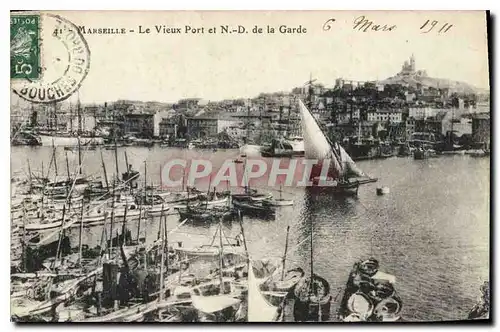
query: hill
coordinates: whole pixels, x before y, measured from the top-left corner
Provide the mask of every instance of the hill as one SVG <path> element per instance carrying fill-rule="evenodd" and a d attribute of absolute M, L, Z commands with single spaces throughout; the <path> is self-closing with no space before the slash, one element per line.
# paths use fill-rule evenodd
<path fill-rule="evenodd" d="M 420 75 L 402 76 L 404 75 L 397 75 L 378 82 L 380 84 L 397 84 L 408 85 L 412 87 L 416 88 L 418 84 L 422 85 L 424 87 L 431 87 L 437 89 L 444 89 L 448 88 L 452 94 L 454 92 L 461 94 L 482 94 L 490 92 L 484 89 L 477 88 L 467 83 L 463 82 L 450 80 L 448 79 L 436 78 Z"/>

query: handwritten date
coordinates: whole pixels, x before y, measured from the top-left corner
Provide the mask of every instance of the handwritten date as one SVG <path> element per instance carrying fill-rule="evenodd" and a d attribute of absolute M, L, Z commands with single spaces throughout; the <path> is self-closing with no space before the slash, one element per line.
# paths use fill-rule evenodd
<path fill-rule="evenodd" d="M 445 33 L 449 31 L 453 26 L 454 25 L 445 22 L 444 24 L 439 24 L 439 21 L 435 20 L 431 21 L 432 20 L 428 20 L 420 27 L 421 33 L 428 33 L 434 30 L 435 32 L 434 28 L 440 28 L 437 31 L 438 35 L 440 33 Z"/>
<path fill-rule="evenodd" d="M 371 31 L 380 32 L 389 32 L 394 30 L 398 27 L 396 25 L 380 24 L 376 23 L 365 16 L 359 16 L 354 19 L 352 28 L 356 31 L 365 32 Z M 433 31 L 434 33 L 441 34 L 447 33 L 454 25 L 446 22 L 440 22 L 436 20 L 427 19 L 419 29 L 421 33 L 427 34 Z M 329 31 L 333 29 L 336 18 L 330 18 L 324 22 L 322 27 L 323 31 Z"/>

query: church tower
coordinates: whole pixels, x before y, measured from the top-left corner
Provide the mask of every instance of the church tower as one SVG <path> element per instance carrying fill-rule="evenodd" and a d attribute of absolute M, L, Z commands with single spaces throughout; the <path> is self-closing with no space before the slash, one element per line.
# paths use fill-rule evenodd
<path fill-rule="evenodd" d="M 414 54 L 412 54 L 410 58 L 410 68 L 411 72 L 415 72 L 416 71 L 415 60 Z"/>

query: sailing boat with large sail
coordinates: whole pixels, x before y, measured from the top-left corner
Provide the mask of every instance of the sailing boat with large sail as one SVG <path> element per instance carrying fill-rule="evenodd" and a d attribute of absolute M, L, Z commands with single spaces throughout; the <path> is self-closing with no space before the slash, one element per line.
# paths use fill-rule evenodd
<path fill-rule="evenodd" d="M 274 306 L 267 301 L 264 297 L 259 288 L 259 280 L 255 276 L 252 263 L 250 261 L 248 271 L 248 303 L 252 303 L 248 307 L 248 322 L 272 322 L 277 320 L 278 312 L 278 307 Z"/>
<path fill-rule="evenodd" d="M 331 188 L 332 192 L 343 194 L 357 194 L 360 185 L 377 181 L 377 179 L 368 177 L 355 163 L 349 155 L 339 143 L 330 141 L 321 128 L 316 120 L 301 100 L 298 100 L 305 148 L 305 158 L 319 160 L 311 169 L 310 179 L 315 187 L 326 187 Z M 322 171 L 323 167 L 327 167 L 327 172 Z M 334 185 L 328 185 L 331 181 Z"/>

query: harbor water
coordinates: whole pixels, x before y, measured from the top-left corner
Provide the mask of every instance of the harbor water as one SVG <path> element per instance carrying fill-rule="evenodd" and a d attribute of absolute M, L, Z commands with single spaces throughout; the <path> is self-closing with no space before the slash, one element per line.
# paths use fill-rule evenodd
<path fill-rule="evenodd" d="M 310 267 L 310 243 L 308 239 L 312 226 L 313 242 L 314 272 L 329 281 L 334 299 L 347 280 L 354 261 L 372 256 L 379 260 L 382 271 L 397 276 L 396 288 L 404 304 L 402 315 L 406 321 L 432 321 L 464 319 L 480 294 L 479 286 L 489 278 L 490 208 L 490 159 L 455 155 L 416 161 L 409 157 L 361 161 L 356 164 L 366 173 L 380 181 L 360 187 L 358 197 L 336 198 L 322 194 L 313 194 L 305 188 L 283 188 L 283 195 L 295 201 L 294 206 L 279 208 L 275 220 L 263 220 L 244 217 L 243 226 L 252 259 L 281 258 L 285 249 L 286 228 L 290 226 L 289 247 L 286 268 L 301 267 L 308 273 Z M 147 165 L 147 182 L 160 183 L 161 166 L 171 158 L 210 158 L 215 164 L 238 157 L 238 150 L 202 151 L 155 147 L 151 148 L 126 147 L 129 164 L 141 173 L 140 181 L 144 181 L 144 160 Z M 32 173 L 40 172 L 43 162 L 46 173 L 52 154 L 52 147 L 13 147 L 11 157 L 12 176 L 27 178 L 29 158 Z M 193 244 L 210 244 L 217 225 L 203 226 L 187 224 L 169 235 L 169 241 Z M 100 151 L 85 151 L 83 158 L 83 174 L 103 178 Z M 66 152 L 72 172 L 76 167 L 79 158 L 76 153 L 57 148 L 57 161 L 59 174 L 66 174 Z M 90 246 L 98 245 L 103 227 L 85 228 L 83 241 Z M 141 225 L 141 233 L 149 243 L 157 238 L 158 220 L 150 220 L 147 225 Z M 108 175 L 116 172 L 114 151 L 102 150 Z M 224 235 L 234 238 L 240 231 L 240 223 L 225 224 Z M 119 172 L 125 172 L 124 148 L 118 148 Z M 168 217 L 168 229 L 174 229 L 180 222 L 178 215 L 173 214 Z M 390 187 L 390 194 L 377 197 L 375 189 L 380 186 Z M 264 183 L 258 188 L 278 196 L 277 188 L 266 188 Z M 136 236 L 137 223 L 127 221 L 127 226 Z M 78 242 L 78 227 L 71 230 L 73 243 Z"/>

